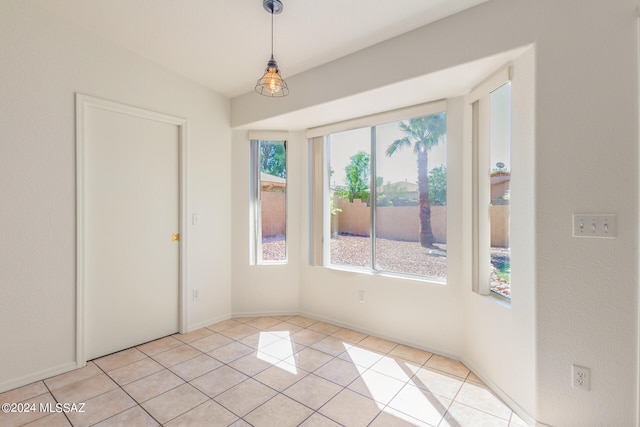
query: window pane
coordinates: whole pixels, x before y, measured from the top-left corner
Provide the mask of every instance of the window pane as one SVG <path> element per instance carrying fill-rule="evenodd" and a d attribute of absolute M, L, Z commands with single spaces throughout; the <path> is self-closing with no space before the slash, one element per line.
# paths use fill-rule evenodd
<path fill-rule="evenodd" d="M 375 268 L 381 270 L 446 279 L 446 117 L 444 112 L 433 115 L 380 125 L 375 128 L 376 146 L 376 215 Z"/>
<path fill-rule="evenodd" d="M 285 141 L 259 141 L 260 151 L 260 216 L 262 236 L 261 255 L 261 261 L 286 261 L 287 257 L 286 248 L 286 181 L 287 177 L 286 160 L 286 150 Z"/>
<path fill-rule="evenodd" d="M 490 170 L 491 200 L 490 211 L 491 233 L 491 291 L 510 298 L 511 284 L 511 254 L 509 242 L 510 212 L 511 146 L 511 84 L 507 83 L 490 94 L 491 121 L 490 126 L 491 137 L 490 142 Z"/>
<path fill-rule="evenodd" d="M 371 250 L 370 229 L 371 219 L 369 203 L 371 129 L 367 128 L 331 134 L 329 138 L 329 154 L 330 180 L 329 203 L 331 214 L 331 230 L 330 263 L 336 265 L 341 265 L 359 267 L 371 267 Z"/>

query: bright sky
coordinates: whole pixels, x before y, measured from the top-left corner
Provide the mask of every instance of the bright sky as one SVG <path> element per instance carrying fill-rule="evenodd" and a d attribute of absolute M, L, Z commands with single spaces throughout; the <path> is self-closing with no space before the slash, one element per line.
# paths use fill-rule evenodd
<path fill-rule="evenodd" d="M 511 83 L 504 85 L 491 93 L 490 97 L 491 109 L 491 152 L 490 169 L 497 168 L 495 163 L 502 162 L 505 166 L 506 170 L 511 171 L 511 153 L 510 149 L 511 141 Z"/>
<path fill-rule="evenodd" d="M 413 147 L 408 147 L 394 153 L 392 157 L 387 157 L 385 153 L 386 148 L 396 140 L 404 136 L 400 130 L 398 122 L 376 126 L 377 154 L 378 152 L 377 176 L 383 177 L 383 183 L 405 181 L 417 183 L 417 157 L 413 152 Z M 330 139 L 330 151 L 331 167 L 334 173 L 331 179 L 331 185 L 346 185 L 344 168 L 350 164 L 350 157 L 360 150 L 370 154 L 370 128 L 364 128 L 333 134 Z M 429 151 L 429 169 L 442 165 L 446 165 L 446 144 L 443 140 L 439 145 Z"/>
<path fill-rule="evenodd" d="M 377 154 L 377 176 L 383 177 L 383 183 L 405 181 L 417 183 L 417 158 L 413 151 L 413 147 L 408 147 L 396 152 L 392 157 L 387 157 L 385 153 L 386 148 L 394 141 L 404 136 L 400 130 L 398 121 L 376 126 Z M 490 169 L 494 169 L 499 162 L 504 164 L 507 170 L 511 170 L 510 146 L 511 142 L 511 85 L 507 84 L 494 91 L 491 95 L 491 152 Z M 350 164 L 350 157 L 358 152 L 363 151 L 370 154 L 370 127 L 332 134 L 330 138 L 330 165 L 334 172 L 331 178 L 331 186 L 337 185 L 341 186 L 346 185 L 344 168 Z M 446 142 L 442 141 L 429 151 L 429 170 L 440 165 L 446 165 Z"/>

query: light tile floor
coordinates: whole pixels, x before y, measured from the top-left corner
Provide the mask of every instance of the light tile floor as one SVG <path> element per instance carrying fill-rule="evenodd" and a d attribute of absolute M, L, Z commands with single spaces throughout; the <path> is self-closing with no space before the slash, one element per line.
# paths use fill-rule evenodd
<path fill-rule="evenodd" d="M 291 426 L 436 426 L 440 427 L 491 426 L 517 427 L 527 425 L 501 401 L 462 363 L 438 355 L 300 316 L 278 316 L 226 320 L 189 333 L 170 336 L 88 362 L 86 367 L 0 394 L 0 403 L 26 403 L 37 411 L 21 413 L 0 413 L 1 426 L 216 426 L 286 427 Z M 84 412 L 55 413 L 55 403 L 84 403 Z"/>

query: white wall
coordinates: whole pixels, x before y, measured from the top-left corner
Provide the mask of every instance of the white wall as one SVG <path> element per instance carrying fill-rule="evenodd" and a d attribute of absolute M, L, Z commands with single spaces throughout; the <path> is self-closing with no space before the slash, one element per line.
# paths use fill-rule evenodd
<path fill-rule="evenodd" d="M 450 278 L 448 287 L 306 267 L 306 242 L 302 242 L 300 305 L 304 312 L 461 356 L 498 389 L 542 424 L 558 426 L 637 425 L 638 395 L 638 250 L 638 152 L 637 1 L 568 0 L 561 2 L 495 0 L 288 79 L 291 94 L 280 102 L 270 104 L 249 94 L 232 99 L 232 126 L 241 126 L 341 98 L 529 44 L 535 45 L 535 107 L 534 146 L 527 148 L 534 162 L 533 180 L 522 187 L 532 189 L 531 200 L 522 206 L 534 205 L 533 211 L 520 213 L 529 223 L 515 230 L 521 237 L 535 235 L 528 246 L 514 243 L 514 301 L 509 313 L 491 305 L 491 301 L 471 294 L 467 277 Z M 614 240 L 577 239 L 571 236 L 571 214 L 578 212 L 610 212 L 618 214 L 618 237 Z M 509 338 L 524 334 L 511 343 L 483 329 L 483 343 L 476 343 L 472 326 L 496 320 L 504 321 Z M 570 374 L 573 363 L 592 368 L 591 391 L 571 389 Z M 342 84 L 328 87 L 319 76 L 324 73 L 339 76 Z M 365 289 L 369 296 L 367 304 L 356 304 L 356 289 Z M 305 219 L 308 213 L 303 202 L 300 216 Z M 464 293 L 456 300 L 454 288 Z M 516 349 L 511 358 L 502 356 Z M 452 335 L 443 333 L 452 325 Z M 300 234 L 307 235 L 304 223 Z"/>
<path fill-rule="evenodd" d="M 532 47 L 512 61 L 512 132 L 511 163 L 512 167 L 511 198 L 510 244 L 512 256 L 512 300 L 510 304 L 506 304 L 497 299 L 468 292 L 463 293 L 466 316 L 463 361 L 480 376 L 516 410 L 530 416 L 535 405 L 535 303 L 535 230 L 532 226 L 535 220 L 535 198 L 534 109 L 534 48 Z M 465 148 L 462 161 L 466 164 L 471 165 L 471 106 L 465 98 Z M 470 204 L 465 204 L 464 217 L 469 230 L 472 214 Z M 470 201 L 471 177 L 465 176 L 467 194 L 464 200 Z M 471 248 L 470 234 L 465 234 L 465 248 Z M 469 165 L 463 170 L 471 170 Z"/>
<path fill-rule="evenodd" d="M 200 289 L 200 302 L 189 304 L 188 321 L 190 328 L 228 317 L 231 311 L 230 279 L 230 186 L 229 181 L 231 158 L 228 100 L 212 92 L 69 24 L 41 8 L 33 1 L 0 1 L 0 238 L 0 323 L 3 334 L 0 356 L 0 392 L 75 367 L 75 233 L 75 118 L 74 93 L 79 92 L 188 119 L 188 186 L 187 203 L 189 211 L 201 214 L 200 224 L 188 228 L 188 288 Z"/>

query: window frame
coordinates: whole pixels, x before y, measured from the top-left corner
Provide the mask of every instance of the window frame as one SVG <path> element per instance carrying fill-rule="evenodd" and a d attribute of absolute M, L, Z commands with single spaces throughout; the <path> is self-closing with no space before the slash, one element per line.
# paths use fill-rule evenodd
<path fill-rule="evenodd" d="M 250 146 L 250 183 L 249 187 L 250 193 L 250 245 L 249 243 L 250 254 L 249 265 L 287 265 L 289 260 L 288 245 L 289 224 L 288 217 L 288 166 L 289 158 L 287 148 L 287 140 L 288 134 L 284 132 L 250 132 L 249 138 Z M 261 143 L 267 141 L 275 141 L 284 143 L 286 156 L 285 163 L 287 166 L 287 174 L 285 187 L 285 255 L 283 260 L 264 260 L 262 246 L 262 201 L 260 159 L 260 147 Z"/>
<path fill-rule="evenodd" d="M 310 216 L 309 220 L 310 228 L 309 235 L 310 239 L 309 258 L 310 265 L 345 271 L 407 279 L 443 285 L 447 283 L 447 278 L 441 278 L 387 270 L 375 269 L 375 263 L 376 213 L 375 204 L 370 208 L 371 222 L 370 236 L 371 242 L 371 267 L 361 267 L 337 264 L 331 264 L 330 251 L 331 234 L 330 227 L 331 213 L 328 201 L 329 194 L 330 156 L 329 135 L 345 131 L 363 128 L 370 128 L 371 133 L 370 158 L 370 200 L 376 200 L 377 190 L 375 183 L 376 171 L 376 126 L 439 113 L 447 113 L 447 100 L 438 100 L 431 102 L 389 111 L 310 129 L 305 133 L 308 139 L 310 158 L 309 162 Z M 447 211 L 447 228 L 449 223 Z"/>
<path fill-rule="evenodd" d="M 468 96 L 468 101 L 471 111 L 472 167 L 472 291 L 480 295 L 498 298 L 507 302 L 511 302 L 511 298 L 491 291 L 490 269 L 491 259 L 491 231 L 490 208 L 491 202 L 490 175 L 486 173 L 486 168 L 490 163 L 491 135 L 490 129 L 491 113 L 491 93 L 505 85 L 512 82 L 512 64 L 507 64 L 488 77 L 473 89 Z"/>

